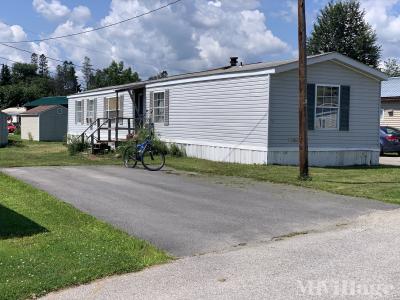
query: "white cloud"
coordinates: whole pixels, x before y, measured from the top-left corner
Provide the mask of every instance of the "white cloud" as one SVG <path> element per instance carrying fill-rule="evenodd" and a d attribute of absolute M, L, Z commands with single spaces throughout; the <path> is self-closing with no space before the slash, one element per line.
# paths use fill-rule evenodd
<path fill-rule="evenodd" d="M 70 47 L 64 40 L 60 40 L 56 43 L 66 50 L 70 59 L 81 62 L 85 55 L 90 56 L 94 66 L 105 66 L 109 64 L 111 59 L 122 60 L 127 64 L 132 65 L 144 78 L 166 68 L 170 73 L 178 73 L 225 65 L 229 63 L 229 56 L 238 56 L 246 62 L 259 61 L 270 55 L 280 54 L 285 52 L 290 55 L 291 48 L 276 36 L 267 28 L 265 15 L 258 8 L 261 2 L 257 0 L 249 0 L 244 2 L 240 0 L 217 0 L 211 1 L 195 0 L 183 2 L 177 5 L 142 18 L 100 31 L 69 38 L 68 43 L 73 43 L 77 47 Z M 112 0 L 109 12 L 100 22 L 102 26 L 146 12 L 166 3 L 166 0 L 150 0 L 146 1 L 132 0 Z M 61 35 L 89 29 L 76 18 L 70 16 L 67 21 L 57 27 L 53 35 Z M 99 51 L 91 51 L 86 48 L 94 48 Z"/>
<path fill-rule="evenodd" d="M 296 0 L 287 0 L 285 4 L 285 9 L 281 11 L 277 14 L 278 16 L 283 18 L 285 21 L 289 22 L 293 22 L 297 20 L 298 14 L 298 4 Z"/>
<path fill-rule="evenodd" d="M 70 10 L 67 6 L 63 5 L 60 1 L 56 0 L 47 1 L 45 0 L 33 0 L 32 4 L 35 10 L 46 18 L 50 20 L 55 20 L 63 18 L 70 14 Z"/>
<path fill-rule="evenodd" d="M 89 8 L 85 6 L 80 6 L 82 5 L 75 7 L 74 8 L 71 13 L 69 18 L 72 20 L 73 20 L 78 23 L 82 23 L 83 24 L 90 19 L 91 15 L 91 12 Z"/>
<path fill-rule="evenodd" d="M 103 30 L 59 40 L 26 44 L 25 48 L 54 58 L 71 60 L 80 65 L 84 56 L 90 56 L 95 67 L 104 67 L 109 65 L 112 59 L 124 61 L 128 65 L 133 66 L 144 79 L 166 68 L 170 74 L 194 71 L 203 69 L 228 65 L 230 56 L 238 56 L 246 63 L 254 62 L 268 59 L 272 56 L 284 53 L 291 55 L 292 48 L 276 36 L 266 25 L 266 16 L 260 10 L 261 0 L 193 0 L 183 2 L 153 14 Z M 56 15 L 60 23 L 50 36 L 64 35 L 90 29 L 85 23 L 92 15 L 88 7 L 82 6 L 69 8 L 58 0 L 33 0 L 33 5 L 44 17 L 54 20 Z M 112 0 L 108 14 L 97 24 L 106 25 L 143 13 L 167 3 L 167 0 Z M 1 40 L 26 39 L 26 35 L 21 28 L 14 29 L 8 28 L 4 33 L 2 29 L 0 34 Z M 14 51 L 10 51 L 26 62 L 29 55 Z M 12 32 L 12 36 L 2 36 L 6 32 Z M 49 61 L 53 69 L 57 63 Z"/>
<path fill-rule="evenodd" d="M 18 41 L 18 40 L 26 38 L 26 34 L 21 26 L 17 25 L 9 25 L 5 24 L 0 21 L 0 40 L 3 41 Z M 0 45 L 0 49 L 1 56 L 12 60 L 19 61 L 23 60 L 23 55 L 20 53 L 10 48 Z M 5 61 L 1 63 L 12 64 L 11 62 Z"/>
<path fill-rule="evenodd" d="M 379 42 L 382 44 L 383 54 L 382 52 L 384 58 L 391 57 L 395 57 L 400 58 L 399 48 L 400 48 L 400 12 L 394 8 L 400 4 L 400 0 L 362 0 L 361 3 L 366 12 L 366 19 L 372 26 L 376 30 Z"/>

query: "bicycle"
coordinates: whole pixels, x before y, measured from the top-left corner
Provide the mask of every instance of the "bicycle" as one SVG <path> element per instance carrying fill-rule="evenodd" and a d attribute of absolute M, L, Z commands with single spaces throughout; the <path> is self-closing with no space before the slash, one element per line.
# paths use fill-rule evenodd
<path fill-rule="evenodd" d="M 164 167 L 165 163 L 165 156 L 163 152 L 154 147 L 153 142 L 153 133 L 151 132 L 149 136 L 146 137 L 143 143 L 137 144 L 137 140 L 134 145 L 129 146 L 125 149 L 123 157 L 125 167 L 130 168 L 135 168 L 139 160 L 145 168 L 150 171 L 159 171 Z"/>

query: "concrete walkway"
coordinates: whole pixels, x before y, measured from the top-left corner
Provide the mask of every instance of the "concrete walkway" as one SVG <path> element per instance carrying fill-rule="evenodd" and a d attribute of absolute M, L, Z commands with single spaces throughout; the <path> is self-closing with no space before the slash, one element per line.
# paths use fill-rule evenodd
<path fill-rule="evenodd" d="M 147 240 L 178 257 L 229 249 L 240 244 L 267 241 L 274 237 L 301 231 L 316 230 L 340 223 L 345 223 L 361 215 L 377 210 L 390 210 L 398 206 L 370 200 L 353 198 L 289 186 L 257 183 L 240 179 L 191 176 L 167 172 L 150 172 L 139 169 L 132 170 L 120 167 L 43 167 L 41 168 L 19 168 L 7 169 L 3 171 L 50 193 L 82 210 L 110 223 L 133 235 Z"/>
<path fill-rule="evenodd" d="M 380 164 L 382 165 L 399 166 L 400 166 L 400 156 L 381 156 L 380 159 Z"/>
<path fill-rule="evenodd" d="M 400 299 L 400 217 L 400 209 L 389 212 L 380 212 L 359 218 L 351 224 L 338 227 L 329 231 L 298 236 L 267 243 L 257 243 L 227 251 L 180 259 L 170 264 L 154 267 L 141 272 L 108 278 L 86 285 L 51 294 L 44 298 L 48 300 L 107 299 L 220 299 L 280 299 L 284 300 L 297 299 Z"/>

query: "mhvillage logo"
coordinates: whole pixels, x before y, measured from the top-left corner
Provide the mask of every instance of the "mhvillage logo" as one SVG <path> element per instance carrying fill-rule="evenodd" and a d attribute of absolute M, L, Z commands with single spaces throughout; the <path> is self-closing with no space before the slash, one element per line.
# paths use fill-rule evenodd
<path fill-rule="evenodd" d="M 310 280 L 304 281 L 298 280 L 297 282 L 299 291 L 302 295 L 317 296 L 322 296 L 326 295 L 333 296 L 368 296 L 383 297 L 389 295 L 391 291 L 395 289 L 394 285 L 390 284 L 380 283 L 375 284 L 363 283 L 357 282 L 353 280 Z"/>

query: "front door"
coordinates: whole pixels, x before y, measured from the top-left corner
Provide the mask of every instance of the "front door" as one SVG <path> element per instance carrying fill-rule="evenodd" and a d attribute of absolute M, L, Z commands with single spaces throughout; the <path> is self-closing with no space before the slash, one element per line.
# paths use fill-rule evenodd
<path fill-rule="evenodd" d="M 144 94 L 143 90 L 142 90 L 135 92 L 135 114 L 134 112 L 136 125 L 137 126 L 141 127 L 144 123 L 145 119 L 144 121 L 145 114 L 144 116 Z"/>

